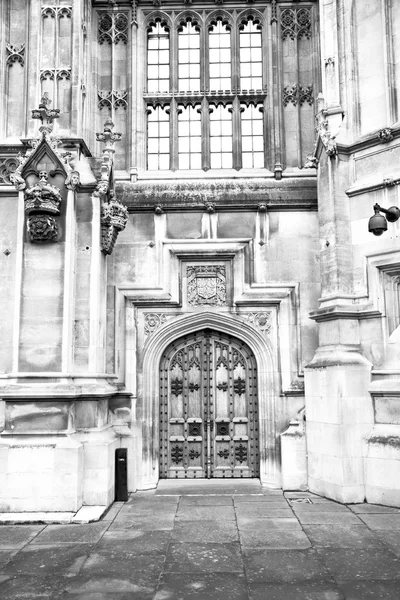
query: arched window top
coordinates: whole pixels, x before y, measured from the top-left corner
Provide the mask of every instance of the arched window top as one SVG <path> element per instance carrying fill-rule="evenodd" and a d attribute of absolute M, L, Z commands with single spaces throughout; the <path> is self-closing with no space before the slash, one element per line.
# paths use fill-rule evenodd
<path fill-rule="evenodd" d="M 149 38 L 150 37 L 168 37 L 169 35 L 169 31 L 168 27 L 164 24 L 161 23 L 161 21 L 157 21 L 149 26 L 147 30 Z"/>
<path fill-rule="evenodd" d="M 159 25 L 168 35 L 172 27 L 172 23 L 168 15 L 159 12 L 155 12 L 148 15 L 144 23 L 144 27 L 148 34 L 155 28 Z"/>
<path fill-rule="evenodd" d="M 253 31 L 261 31 L 262 29 L 263 18 L 262 14 L 255 10 L 245 11 L 238 17 L 239 29 L 240 31 L 247 30 L 250 25 Z"/>
<path fill-rule="evenodd" d="M 209 15 L 206 21 L 206 30 L 211 31 L 213 27 L 217 26 L 218 22 L 222 23 L 230 32 L 233 26 L 233 22 L 232 15 L 222 10 L 219 10 L 214 12 Z"/>
<path fill-rule="evenodd" d="M 201 29 L 200 25 L 201 19 L 199 15 L 195 13 L 190 12 L 187 12 L 180 14 L 177 20 L 177 30 L 180 34 L 184 29 L 186 27 L 190 26 L 195 32 L 199 33 Z"/>

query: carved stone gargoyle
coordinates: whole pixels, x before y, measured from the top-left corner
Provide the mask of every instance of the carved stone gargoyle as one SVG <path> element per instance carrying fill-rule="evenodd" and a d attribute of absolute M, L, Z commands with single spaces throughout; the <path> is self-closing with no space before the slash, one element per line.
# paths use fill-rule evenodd
<path fill-rule="evenodd" d="M 62 198 L 59 188 L 48 183 L 48 175 L 46 171 L 39 171 L 39 181 L 25 190 L 24 198 L 25 202 L 25 212 L 27 216 L 27 230 L 31 242 L 41 243 L 57 241 L 58 231 L 57 221 L 55 217 L 60 214 L 60 206 Z"/>

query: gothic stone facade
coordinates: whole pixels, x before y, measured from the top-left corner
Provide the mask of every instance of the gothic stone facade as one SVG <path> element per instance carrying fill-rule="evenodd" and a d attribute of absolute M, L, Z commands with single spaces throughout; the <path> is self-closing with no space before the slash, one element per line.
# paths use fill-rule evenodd
<path fill-rule="evenodd" d="M 381 238 L 367 232 L 373 204 L 398 206 L 398 103 L 400 14 L 393 0 L 369 2 L 314 0 L 142 0 L 106 2 L 99 0 L 6 0 L 0 4 L 0 289 L 0 511 L 76 510 L 83 505 L 109 505 L 114 499 L 115 449 L 127 448 L 129 491 L 156 487 L 159 478 L 258 477 L 265 486 L 310 490 L 340 501 L 400 504 L 399 225 L 393 222 Z"/>

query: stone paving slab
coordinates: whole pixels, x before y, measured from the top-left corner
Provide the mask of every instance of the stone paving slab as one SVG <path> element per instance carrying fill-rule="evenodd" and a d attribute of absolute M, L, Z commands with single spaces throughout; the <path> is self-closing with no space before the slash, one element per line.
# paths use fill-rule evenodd
<path fill-rule="evenodd" d="M 175 573 L 165 574 L 162 579 L 154 600 L 248 600 L 247 584 L 244 575 L 229 573 L 189 573 L 183 577 L 177 578 Z"/>
<path fill-rule="evenodd" d="M 362 503 L 364 504 L 359 504 L 349 505 L 348 508 L 357 514 L 363 513 L 370 514 L 390 514 L 388 513 L 400 514 L 400 510 L 397 508 L 379 505 L 377 505 Z"/>
<path fill-rule="evenodd" d="M 240 531 L 253 530 L 257 530 L 261 532 L 266 532 L 268 535 L 271 531 L 284 530 L 294 530 L 303 531 L 297 519 L 293 515 L 289 517 L 275 518 L 256 518 L 237 516 L 237 526 Z"/>
<path fill-rule="evenodd" d="M 218 505 L 229 506 L 233 506 L 233 501 L 232 496 L 224 495 L 200 496 L 192 496 L 188 495 L 186 496 L 182 496 L 179 502 L 179 507 L 190 506 L 197 506 L 195 505 L 204 506 L 214 506 Z M 263 496 L 261 495 L 256 497 L 263 499 Z"/>
<path fill-rule="evenodd" d="M 177 517 L 180 520 L 187 520 L 191 521 L 196 520 L 200 521 L 203 520 L 208 520 L 229 521 L 227 520 L 235 521 L 236 518 L 233 506 L 200 506 L 196 505 L 194 506 L 183 506 L 178 508 Z"/>
<path fill-rule="evenodd" d="M 350 526 L 355 525 L 362 525 L 363 523 L 358 516 L 349 511 L 347 512 L 314 512 L 294 511 L 301 525 L 322 524 L 334 524 Z"/>
<path fill-rule="evenodd" d="M 344 598 L 347 600 L 399 600 L 400 596 L 400 585 L 398 582 L 380 581 L 374 581 L 362 582 L 356 581 L 358 582 L 352 582 L 340 585 L 339 588 L 343 594 Z"/>
<path fill-rule="evenodd" d="M 344 596 L 337 586 L 333 583 L 307 582 L 309 583 L 295 583 L 291 585 L 283 585 L 259 583 L 249 585 L 249 599 L 252 600 L 345 600 Z"/>
<path fill-rule="evenodd" d="M 127 519 L 123 515 L 115 519 L 114 522 L 110 524 L 109 531 L 118 530 L 138 530 L 143 531 L 164 530 L 168 531 L 174 528 L 175 515 L 164 515 L 150 514 L 146 515 L 132 516 L 131 519 Z"/>
<path fill-rule="evenodd" d="M 331 575 L 314 550 L 298 551 L 300 550 L 256 550 L 247 550 L 244 555 L 244 561 L 246 576 L 249 583 L 265 582 L 270 583 L 293 583 L 313 581 L 324 582 L 331 582 Z"/>
<path fill-rule="evenodd" d="M 103 550 L 109 549 L 114 552 L 119 551 L 134 554 L 149 553 L 159 551 L 165 551 L 169 543 L 170 535 L 169 531 L 150 531 L 150 532 L 126 530 L 115 530 L 106 532 L 101 539 L 96 548 Z"/>
<path fill-rule="evenodd" d="M 393 554 L 390 550 L 373 548 L 361 549 L 334 549 L 318 548 L 316 551 L 325 564 L 336 581 L 340 583 L 357 580 L 400 580 L 400 559 Z"/>
<path fill-rule="evenodd" d="M 10 561 L 2 568 L 2 573 L 8 575 L 53 575 L 56 571 L 59 575 L 72 576 L 78 574 L 80 569 L 86 560 L 93 547 L 87 544 L 72 544 L 70 545 L 61 547 L 52 545 L 44 546 L 46 545 L 27 546 L 12 557 Z"/>
<path fill-rule="evenodd" d="M 359 517 L 370 529 L 375 530 L 394 530 L 392 529 L 400 530 L 400 514 L 360 514 Z"/>
<path fill-rule="evenodd" d="M 393 552 L 396 556 L 400 557 L 400 532 L 397 530 L 392 531 L 386 530 L 377 530 L 371 534 L 376 533 L 380 541 Z"/>
<path fill-rule="evenodd" d="M 307 549 L 311 547 L 311 543 L 306 535 L 302 530 L 298 531 L 286 531 L 282 530 L 278 531 L 271 531 L 266 534 L 266 532 L 254 530 L 252 531 L 244 531 L 240 532 L 240 538 L 243 551 L 249 548 L 278 549 Z"/>
<path fill-rule="evenodd" d="M 1 600 L 55 600 L 62 597 L 67 580 L 57 574 L 45 576 L 40 576 L 36 575 L 7 576 L 0 584 L 0 594 Z"/>
<path fill-rule="evenodd" d="M 216 521 L 177 521 L 172 533 L 171 540 L 174 543 L 181 542 L 204 543 L 221 543 L 238 542 L 239 538 L 238 531 L 235 523 L 230 521 L 214 522 Z"/>
<path fill-rule="evenodd" d="M 0 550 L 11 549 L 20 549 L 28 543 L 44 529 L 45 525 L 28 526 L 30 525 L 24 526 L 17 525 L 13 526 L 0 526 Z"/>
<path fill-rule="evenodd" d="M 97 543 L 109 527 L 109 523 L 105 522 L 97 522 L 97 523 L 77 525 L 79 524 L 72 524 L 67 527 L 60 525 L 49 525 L 33 539 L 32 544 L 41 544 L 52 545 L 79 543 Z"/>
<path fill-rule="evenodd" d="M 352 526 L 334 525 L 304 525 L 303 529 L 313 545 L 317 547 L 344 548 L 358 548 L 362 549 L 368 547 L 383 547 L 382 541 L 367 528 L 359 525 Z"/>
<path fill-rule="evenodd" d="M 239 573 L 243 571 L 243 566 L 239 543 L 219 544 L 212 543 L 208 544 L 180 543 L 181 544 L 171 543 L 168 550 L 166 558 L 165 567 L 165 572 L 188 573 L 195 573 L 200 572 L 205 573 L 212 572 L 216 573 L 225 572 L 230 572 Z"/>

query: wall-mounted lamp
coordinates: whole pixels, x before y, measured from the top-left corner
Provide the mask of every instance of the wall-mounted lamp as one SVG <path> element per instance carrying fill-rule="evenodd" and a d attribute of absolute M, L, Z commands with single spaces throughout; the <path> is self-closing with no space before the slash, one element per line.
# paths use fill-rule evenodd
<path fill-rule="evenodd" d="M 369 220 L 368 230 L 376 236 L 382 235 L 387 229 L 387 221 L 392 222 L 396 222 L 400 217 L 400 209 L 394 206 L 393 206 L 388 209 L 381 208 L 379 204 L 375 204 L 373 208 L 375 213 Z M 386 217 L 378 213 L 385 213 Z"/>

